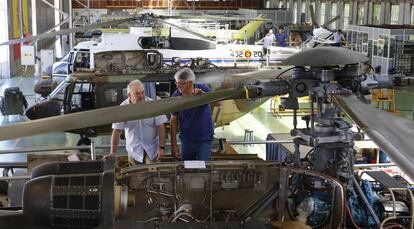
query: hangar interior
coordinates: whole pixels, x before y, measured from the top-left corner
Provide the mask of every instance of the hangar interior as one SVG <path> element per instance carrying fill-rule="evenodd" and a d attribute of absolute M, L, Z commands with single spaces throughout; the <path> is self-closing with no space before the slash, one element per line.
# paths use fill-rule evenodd
<path fill-rule="evenodd" d="M 414 88 L 412 84 L 414 73 L 414 2 L 402 0 L 174 0 L 0 0 L 0 228 L 320 228 L 414 228 Z M 209 160 L 198 160 L 199 152 L 193 147 L 194 160 L 183 159 L 184 139 L 196 142 L 194 134 L 208 130 L 204 119 L 195 118 L 185 127 L 184 113 L 207 105 L 215 135 L 209 137 Z M 122 132 L 120 143 L 114 141 L 113 123 L 129 123 L 164 115 L 167 120 L 157 132 L 154 158 L 143 139 L 150 134 L 141 126 L 136 130 L 138 143 L 129 143 L 130 135 Z M 121 102 L 135 103 L 127 83 L 139 79 L 147 100 L 120 107 Z M 195 80 L 176 78 L 176 72 L 189 68 L 195 75 Z M 201 83 L 212 91 L 198 94 L 191 88 Z M 149 161 L 138 161 L 129 155 L 144 155 Z M 182 155 L 174 155 L 176 138 Z M 179 119 L 179 132 L 171 116 Z M 183 137 L 189 125 L 192 136 Z"/>

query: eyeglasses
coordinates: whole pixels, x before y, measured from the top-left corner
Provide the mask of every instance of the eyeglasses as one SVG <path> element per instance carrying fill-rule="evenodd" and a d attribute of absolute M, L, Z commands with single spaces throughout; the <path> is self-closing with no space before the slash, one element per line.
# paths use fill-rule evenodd
<path fill-rule="evenodd" d="M 174 83 L 178 86 L 184 86 L 187 82 L 188 81 L 178 82 L 177 81 Z"/>

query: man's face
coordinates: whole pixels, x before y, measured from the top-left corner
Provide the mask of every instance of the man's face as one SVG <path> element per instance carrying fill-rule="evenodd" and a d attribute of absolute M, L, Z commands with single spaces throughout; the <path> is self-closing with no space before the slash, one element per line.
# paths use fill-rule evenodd
<path fill-rule="evenodd" d="M 177 87 L 181 94 L 191 94 L 192 90 L 192 82 L 190 81 L 180 80 L 176 80 L 175 84 L 176 84 Z"/>
<path fill-rule="evenodd" d="M 133 86 L 132 84 L 131 90 L 128 94 L 129 100 L 130 98 L 131 103 L 135 104 L 138 103 L 145 101 L 145 91 L 143 86 L 141 85 L 134 84 Z"/>

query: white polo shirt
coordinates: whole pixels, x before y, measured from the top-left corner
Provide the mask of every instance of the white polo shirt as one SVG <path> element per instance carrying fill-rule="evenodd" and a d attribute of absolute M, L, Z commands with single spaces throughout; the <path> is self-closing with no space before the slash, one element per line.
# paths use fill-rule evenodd
<path fill-rule="evenodd" d="M 143 162 L 144 154 L 144 149 L 147 154 L 152 161 L 156 158 L 156 154 L 159 147 L 159 126 L 167 121 L 166 115 L 159 116 L 143 119 L 124 122 L 113 123 L 111 128 L 125 131 L 126 145 L 126 149 L 129 155 L 139 162 Z M 121 106 L 124 105 L 130 104 L 129 98 L 121 103 Z M 145 97 L 145 101 L 151 101 L 152 99 Z"/>

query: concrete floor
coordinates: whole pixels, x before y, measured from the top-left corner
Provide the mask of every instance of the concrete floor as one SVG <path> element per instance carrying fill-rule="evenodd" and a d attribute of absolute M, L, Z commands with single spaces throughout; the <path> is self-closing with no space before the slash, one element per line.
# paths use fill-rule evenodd
<path fill-rule="evenodd" d="M 253 130 L 255 140 L 265 140 L 269 133 L 288 133 L 293 128 L 291 116 L 279 117 L 274 116 L 270 111 L 270 103 L 268 102 L 253 112 L 244 116 L 233 122 L 228 126 L 216 128 L 215 132 L 217 138 L 225 138 L 228 140 L 243 140 L 245 128 Z M 1 151 L 13 149 L 49 147 L 67 147 L 76 146 L 79 136 L 74 134 L 59 132 L 55 132 L 36 136 L 4 141 L 0 141 L 0 162 L 27 162 L 26 154 L 1 154 Z M 0 95 L 3 95 L 5 88 L 16 86 L 20 87 L 26 97 L 29 105 L 33 104 L 41 98 L 33 92 L 33 86 L 37 79 L 34 77 L 16 77 L 10 79 L 2 80 L 0 87 Z M 397 93 L 397 109 L 401 111 L 401 116 L 413 120 L 413 115 L 414 103 L 412 102 L 414 98 L 414 86 L 410 86 L 402 90 Z M 259 155 L 260 157 L 265 158 L 265 145 L 260 145 L 248 146 L 238 145 L 233 147 L 240 153 L 254 153 Z M 13 115 L 8 117 L 0 116 L 0 121 L 1 125 L 6 125 L 12 123 L 25 121 L 26 117 Z M 102 136 L 92 139 L 98 145 L 102 144 L 106 145 L 110 143 L 109 136 Z M 108 149 L 99 151 L 100 154 L 105 154 L 109 151 Z M 306 124 L 302 122 L 298 124 L 300 127 Z"/>

